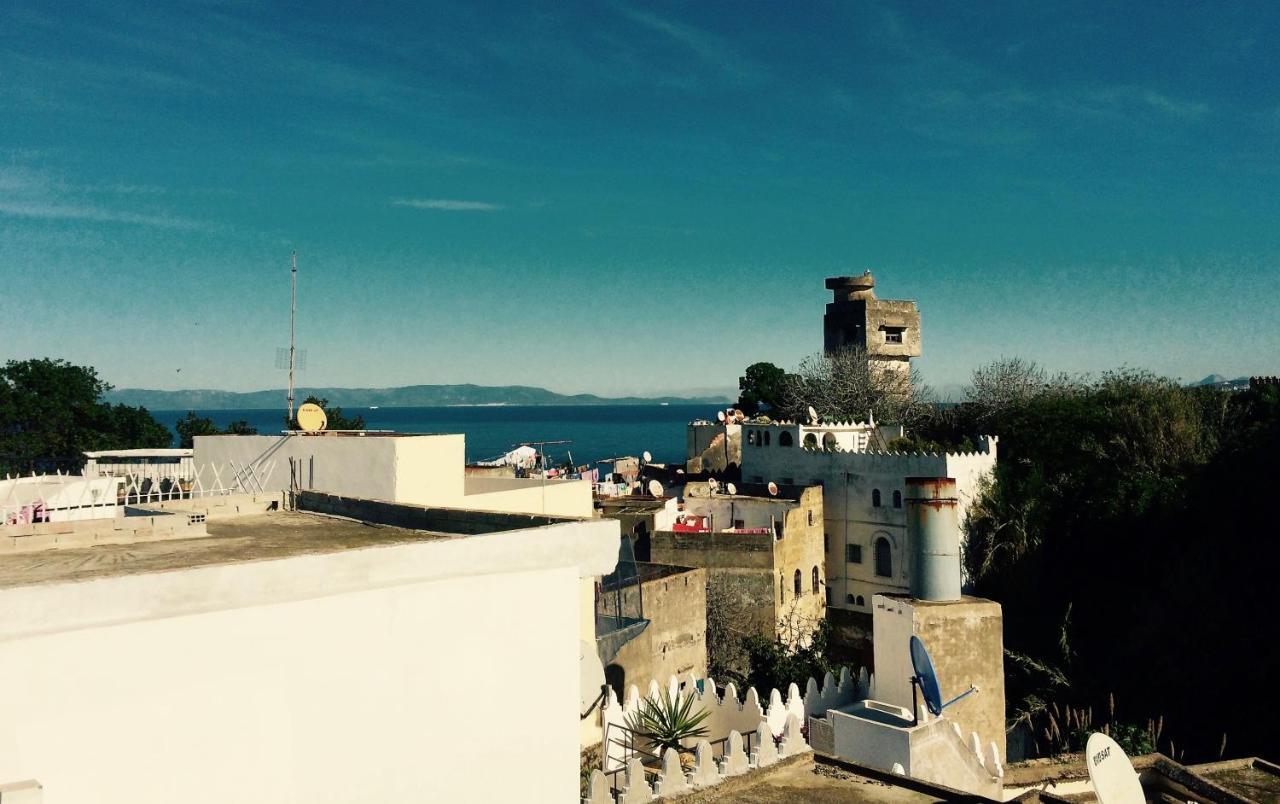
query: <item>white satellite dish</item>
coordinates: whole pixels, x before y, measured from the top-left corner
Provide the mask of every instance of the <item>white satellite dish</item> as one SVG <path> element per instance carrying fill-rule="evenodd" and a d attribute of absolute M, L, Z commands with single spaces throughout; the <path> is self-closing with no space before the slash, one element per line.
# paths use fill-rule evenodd
<path fill-rule="evenodd" d="M 737 490 L 736 485 L 730 482 L 726 487 L 728 495 L 737 495 Z"/>
<path fill-rule="evenodd" d="M 717 421 L 722 423 L 726 421 L 726 415 L 725 411 L 721 410 L 717 412 Z"/>
<path fill-rule="evenodd" d="M 650 452 L 646 450 L 642 454 L 643 461 L 646 463 L 650 463 L 652 460 L 652 456 Z"/>
<path fill-rule="evenodd" d="M 774 481 L 770 481 L 767 486 L 768 491 L 771 496 L 777 496 L 779 490 L 777 485 Z"/>
<path fill-rule="evenodd" d="M 580 712 L 585 712 L 598 702 L 605 680 L 604 669 L 596 651 L 595 646 L 580 639 Z"/>
<path fill-rule="evenodd" d="M 819 419 L 818 414 L 815 408 L 811 405 L 807 408 L 810 420 L 810 423 L 815 425 L 819 423 Z"/>
<path fill-rule="evenodd" d="M 675 470 L 676 474 L 685 474 L 685 470 L 683 469 L 678 468 Z"/>
<path fill-rule="evenodd" d="M 710 492 L 714 494 L 719 489 L 719 485 L 715 478 L 710 478 L 706 481 Z"/>
<path fill-rule="evenodd" d="M 1089 736 L 1086 747 L 1086 763 L 1095 794 L 1100 804 L 1143 804 L 1146 800 L 1138 776 L 1123 749 L 1110 736 L 1097 732 Z"/>
<path fill-rule="evenodd" d="M 648 488 L 650 495 L 656 498 L 663 496 L 664 492 L 662 484 L 658 480 L 654 479 L 649 481 Z"/>

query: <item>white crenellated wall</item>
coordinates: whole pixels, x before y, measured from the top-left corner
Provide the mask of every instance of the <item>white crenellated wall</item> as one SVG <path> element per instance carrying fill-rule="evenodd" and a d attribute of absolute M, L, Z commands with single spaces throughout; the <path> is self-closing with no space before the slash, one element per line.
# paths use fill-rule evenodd
<path fill-rule="evenodd" d="M 742 473 L 744 481 L 823 485 L 824 522 L 826 539 L 826 581 L 832 607 L 870 613 L 872 596 L 878 593 L 903 593 L 910 588 L 912 548 L 907 542 L 905 500 L 896 508 L 894 493 L 905 495 L 905 478 L 914 476 L 955 478 L 959 499 L 958 512 L 962 522 L 980 489 L 982 479 L 993 470 L 997 459 L 998 437 L 982 436 L 978 451 L 970 453 L 909 453 L 810 449 L 779 446 L 778 433 L 784 430 L 797 428 L 801 425 L 785 424 L 743 426 L 774 430 L 767 446 L 743 445 Z M 882 576 L 876 573 L 875 545 L 881 538 L 888 542 L 892 559 L 890 575 Z M 847 561 L 850 544 L 861 548 L 861 563 Z M 880 506 L 874 505 L 874 491 L 880 491 Z M 848 602 L 850 597 L 863 599 L 861 604 Z"/>

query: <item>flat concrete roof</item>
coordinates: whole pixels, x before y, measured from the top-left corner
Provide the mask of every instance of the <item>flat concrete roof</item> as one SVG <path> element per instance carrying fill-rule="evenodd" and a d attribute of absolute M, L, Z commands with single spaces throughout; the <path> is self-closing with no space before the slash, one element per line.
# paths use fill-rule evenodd
<path fill-rule="evenodd" d="M 387 526 L 305 512 L 283 511 L 208 521 L 206 537 L 114 544 L 0 555 L 0 588 L 86 580 L 117 576 L 277 559 L 300 555 L 331 553 L 363 548 L 450 538 L 454 535 Z"/>
<path fill-rule="evenodd" d="M 794 804 L 799 801 L 814 804 L 847 804 L 851 802 L 866 802 L 870 804 L 929 804 L 951 800 L 951 796 L 932 795 L 903 785 L 891 784 L 821 760 L 815 762 L 814 754 L 806 754 L 784 760 L 777 765 L 727 780 L 718 785 L 695 792 L 679 799 L 687 804 Z M 966 797 L 970 800 L 982 800 L 975 797 Z"/>

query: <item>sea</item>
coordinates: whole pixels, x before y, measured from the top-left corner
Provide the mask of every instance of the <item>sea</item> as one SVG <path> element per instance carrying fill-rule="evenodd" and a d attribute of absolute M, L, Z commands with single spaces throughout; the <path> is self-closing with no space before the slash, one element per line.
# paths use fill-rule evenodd
<path fill-rule="evenodd" d="M 548 458 L 559 462 L 570 457 L 579 465 L 611 457 L 627 455 L 638 456 L 648 450 L 656 463 L 679 463 L 685 460 L 686 425 L 694 419 L 713 419 L 722 406 L 681 404 L 657 405 L 382 407 L 376 409 L 342 406 L 343 416 L 364 416 L 367 430 L 387 430 L 399 433 L 463 433 L 466 437 L 466 457 L 469 463 L 499 457 L 521 443 L 537 441 L 569 441 L 545 447 Z M 210 419 L 221 428 L 233 421 L 244 420 L 263 434 L 279 433 L 283 428 L 284 409 L 197 410 L 196 414 Z M 152 410 L 152 414 L 172 431 L 176 422 L 186 416 L 187 411 Z"/>

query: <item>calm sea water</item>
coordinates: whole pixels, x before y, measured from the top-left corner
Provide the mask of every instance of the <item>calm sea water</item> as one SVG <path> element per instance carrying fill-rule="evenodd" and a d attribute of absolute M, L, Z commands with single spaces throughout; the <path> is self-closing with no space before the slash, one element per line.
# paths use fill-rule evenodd
<path fill-rule="evenodd" d="M 716 405 L 545 406 L 361 408 L 343 407 L 344 416 L 363 415 L 368 429 L 426 433 L 465 433 L 467 461 L 485 460 L 501 455 L 520 442 L 542 440 L 570 440 L 572 444 L 547 447 L 548 457 L 561 461 L 569 450 L 578 464 L 618 455 L 639 455 L 647 449 L 657 462 L 683 462 L 685 455 L 685 424 L 696 418 L 715 418 Z M 283 426 L 283 410 L 211 410 L 196 412 L 223 428 L 231 421 L 243 419 L 264 434 L 279 432 Z M 172 430 L 175 422 L 186 415 L 184 411 L 153 411 L 153 415 Z"/>

